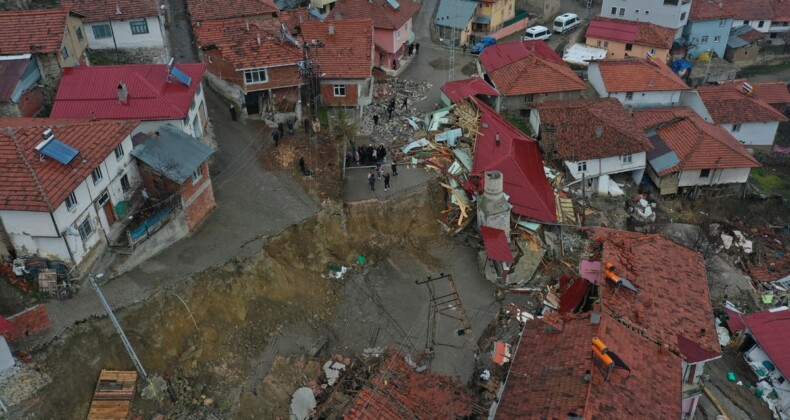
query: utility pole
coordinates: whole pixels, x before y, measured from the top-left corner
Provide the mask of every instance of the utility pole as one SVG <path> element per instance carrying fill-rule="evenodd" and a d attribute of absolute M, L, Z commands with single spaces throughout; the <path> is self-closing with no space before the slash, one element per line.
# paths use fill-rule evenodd
<path fill-rule="evenodd" d="M 314 119 L 317 115 L 317 111 L 320 88 L 319 80 L 320 76 L 320 65 L 314 62 L 313 55 L 313 49 L 318 48 L 322 48 L 326 45 L 317 39 L 310 43 L 306 42 L 300 26 L 295 26 L 295 29 L 302 42 L 303 61 L 299 64 L 299 73 L 302 78 L 306 80 L 308 91 L 308 98 L 311 110 L 311 115 Z"/>
<path fill-rule="evenodd" d="M 91 274 L 89 274 L 89 278 L 91 285 L 97 293 L 102 304 L 116 330 L 119 334 L 124 345 L 129 355 L 133 362 L 138 373 L 143 379 L 148 380 L 148 376 L 142 364 L 131 345 L 122 328 L 115 316 L 108 302 L 105 298 L 103 294 L 95 280 L 96 277 L 101 278 L 104 274 L 100 274 L 95 277 Z"/>

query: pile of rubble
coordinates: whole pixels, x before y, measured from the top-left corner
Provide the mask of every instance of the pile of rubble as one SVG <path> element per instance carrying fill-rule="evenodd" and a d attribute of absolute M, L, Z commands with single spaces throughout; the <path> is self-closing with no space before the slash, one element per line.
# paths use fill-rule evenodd
<path fill-rule="evenodd" d="M 787 246 L 790 241 L 790 226 L 751 226 L 743 222 L 733 222 L 721 226 L 713 233 L 720 238 L 719 250 L 734 256 L 741 267 L 751 278 L 764 297 L 767 293 L 772 296 L 776 294 L 785 295 L 790 291 L 790 251 Z M 763 301 L 766 305 L 772 303 Z"/>
<path fill-rule="evenodd" d="M 374 136 L 377 143 L 389 144 L 396 140 L 401 140 L 410 133 L 411 128 L 406 119 L 414 115 L 414 106 L 426 98 L 426 92 L 432 87 L 431 83 L 407 81 L 396 79 L 389 79 L 388 81 L 376 83 L 373 101 L 366 109 L 359 127 L 360 134 Z M 390 118 L 388 109 L 392 105 L 393 110 Z M 374 121 L 374 117 L 378 117 L 378 125 Z M 408 101 L 404 108 L 404 100 Z"/>

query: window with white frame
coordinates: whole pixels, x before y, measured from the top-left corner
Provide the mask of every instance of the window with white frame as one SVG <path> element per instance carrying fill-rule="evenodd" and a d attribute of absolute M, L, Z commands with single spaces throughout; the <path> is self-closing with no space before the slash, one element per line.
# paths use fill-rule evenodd
<path fill-rule="evenodd" d="M 632 155 L 630 154 L 628 155 L 624 155 L 620 156 L 621 161 L 625 164 L 629 164 L 632 163 Z"/>
<path fill-rule="evenodd" d="M 203 175 L 202 166 L 201 164 L 191 175 L 192 183 L 194 184 L 198 182 L 202 177 Z"/>
<path fill-rule="evenodd" d="M 625 12 L 626 9 L 624 8 L 620 8 L 619 13 L 620 16 L 624 16 Z"/>
<path fill-rule="evenodd" d="M 587 161 L 577 162 L 577 172 L 586 172 L 587 170 Z"/>
<path fill-rule="evenodd" d="M 715 36 L 714 37 L 714 41 L 712 42 L 716 43 L 720 42 L 721 38 L 721 36 L 717 35 Z"/>
<path fill-rule="evenodd" d="M 633 98 L 633 92 L 626 92 L 625 97 L 626 100 L 632 100 Z"/>
<path fill-rule="evenodd" d="M 101 167 L 98 167 L 92 171 L 91 175 L 94 185 L 98 184 L 103 178 L 103 174 L 101 170 Z"/>
<path fill-rule="evenodd" d="M 77 199 L 74 191 L 67 196 L 65 203 L 67 210 L 71 210 L 70 211 L 74 209 L 77 203 Z"/>
<path fill-rule="evenodd" d="M 131 33 L 134 35 L 145 34 L 149 33 L 149 30 L 147 22 L 145 19 L 140 20 L 130 21 Z"/>
<path fill-rule="evenodd" d="M 91 27 L 94 35 L 94 38 L 99 39 L 108 38 L 112 37 L 112 29 L 110 24 L 95 24 Z"/>
<path fill-rule="evenodd" d="M 339 84 L 335 84 L 334 86 L 333 84 L 333 92 L 335 97 L 345 97 L 346 95 L 346 85 Z"/>
<path fill-rule="evenodd" d="M 119 160 L 124 156 L 125 152 L 123 146 L 123 144 L 120 144 L 115 148 L 114 153 L 117 161 L 118 160 Z"/>
<path fill-rule="evenodd" d="M 245 83 L 248 84 L 264 83 L 268 82 L 268 76 L 266 68 L 257 68 L 244 71 Z"/>
<path fill-rule="evenodd" d="M 79 235 L 83 242 L 89 238 L 94 232 L 94 228 L 91 222 L 90 217 L 87 217 L 78 227 Z"/>

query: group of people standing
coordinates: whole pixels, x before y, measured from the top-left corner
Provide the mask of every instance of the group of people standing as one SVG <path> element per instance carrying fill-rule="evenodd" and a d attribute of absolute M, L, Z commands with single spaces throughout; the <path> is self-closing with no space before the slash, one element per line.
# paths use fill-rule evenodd
<path fill-rule="evenodd" d="M 376 170 L 375 174 L 372 170 L 368 172 L 367 178 L 371 191 L 375 191 L 375 185 L 377 179 L 383 179 L 384 183 L 384 190 L 386 191 L 390 189 L 390 173 L 385 171 L 381 161 L 376 163 Z M 397 165 L 396 161 L 392 161 L 391 166 L 392 176 L 398 176 Z"/>
<path fill-rule="evenodd" d="M 355 152 L 354 158 L 357 165 L 373 165 L 379 162 L 386 162 L 387 151 L 383 144 L 379 145 L 378 147 L 374 147 L 371 143 L 368 147 L 359 146 Z"/>

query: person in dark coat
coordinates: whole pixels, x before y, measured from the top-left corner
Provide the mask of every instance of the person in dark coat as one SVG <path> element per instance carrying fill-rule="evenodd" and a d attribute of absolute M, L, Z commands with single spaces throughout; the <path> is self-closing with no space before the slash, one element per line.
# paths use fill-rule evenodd
<path fill-rule="evenodd" d="M 303 157 L 300 157 L 299 162 L 299 166 L 302 173 L 305 173 L 305 169 L 306 169 L 305 165 L 305 161 Z"/>
<path fill-rule="evenodd" d="M 383 178 L 384 180 L 384 186 L 386 192 L 389 188 L 390 190 L 390 175 L 387 171 L 387 173 L 385 173 Z"/>
<path fill-rule="evenodd" d="M 379 145 L 379 146 L 377 155 L 382 162 L 386 162 L 386 157 L 387 153 L 386 149 L 383 144 Z"/>
<path fill-rule="evenodd" d="M 284 133 L 285 125 L 281 122 L 279 122 L 277 128 L 278 131 L 281 138 L 284 137 Z"/>
<path fill-rule="evenodd" d="M 392 175 L 393 176 L 398 176 L 397 165 L 396 161 L 393 160 L 391 165 Z"/>
<path fill-rule="evenodd" d="M 287 122 L 287 126 L 289 134 L 289 135 L 293 135 L 294 133 L 294 125 L 292 120 L 290 118 Z"/>
<path fill-rule="evenodd" d="M 375 165 L 376 167 L 376 172 L 380 180 L 382 177 L 383 171 L 381 162 L 378 161 L 377 160 Z"/>
<path fill-rule="evenodd" d="M 415 45 L 415 53 L 419 54 L 419 49 L 420 45 L 418 41 Z"/>
<path fill-rule="evenodd" d="M 374 125 L 378 125 L 379 117 L 378 115 L 373 115 L 373 119 Z"/>
<path fill-rule="evenodd" d="M 305 133 L 309 133 L 310 127 L 310 123 L 308 119 L 304 119 L 303 124 L 305 132 Z"/>
<path fill-rule="evenodd" d="M 230 113 L 232 120 L 233 121 L 237 121 L 237 112 L 234 105 L 230 105 Z"/>
<path fill-rule="evenodd" d="M 401 108 L 402 109 L 406 108 L 408 105 L 408 99 L 409 98 L 405 97 L 404 98 Z"/>
<path fill-rule="evenodd" d="M 394 106 L 390 105 L 387 109 L 388 115 L 388 117 L 391 121 L 393 110 L 394 112 Z"/>
<path fill-rule="evenodd" d="M 273 130 L 272 136 L 276 147 L 279 145 L 280 136 L 280 132 L 277 130 Z"/>
<path fill-rule="evenodd" d="M 375 186 L 376 178 L 373 172 L 371 170 L 368 174 L 368 181 L 371 191 L 375 191 Z"/>

